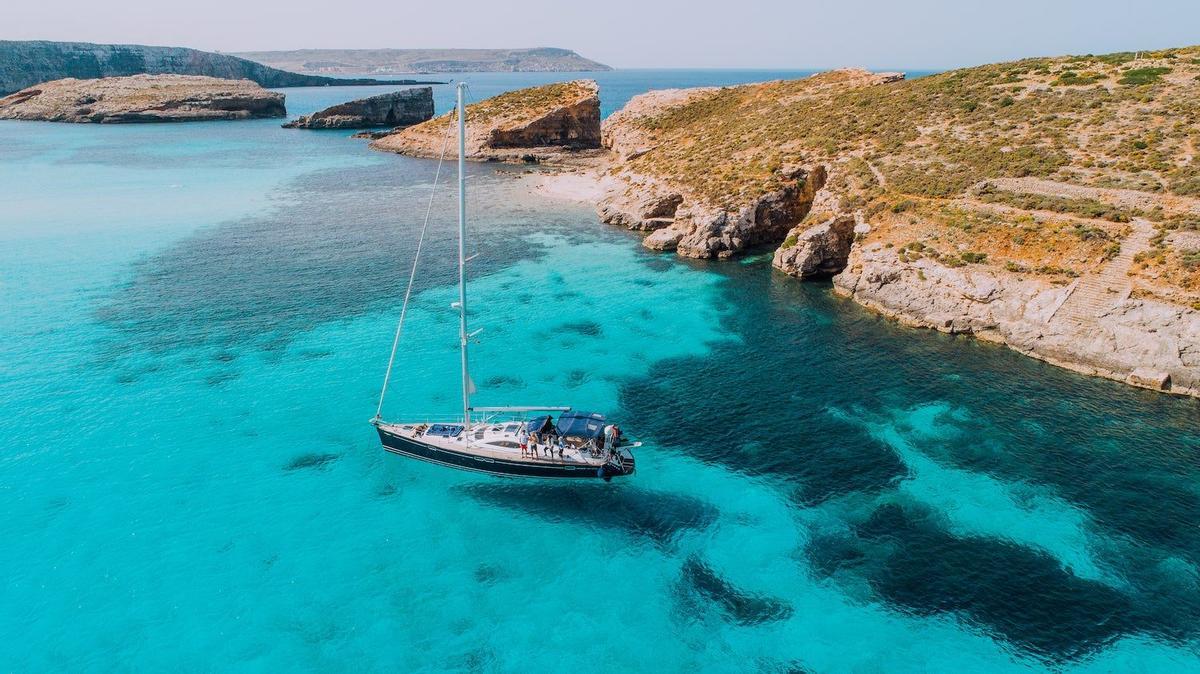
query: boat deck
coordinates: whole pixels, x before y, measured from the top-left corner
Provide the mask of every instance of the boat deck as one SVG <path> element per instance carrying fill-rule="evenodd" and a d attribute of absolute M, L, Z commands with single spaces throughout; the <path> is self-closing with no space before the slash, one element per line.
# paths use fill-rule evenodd
<path fill-rule="evenodd" d="M 380 428 L 395 435 L 419 441 L 446 450 L 507 461 L 527 463 L 534 465 L 558 465 L 600 467 L 606 462 L 603 455 L 593 456 L 587 448 L 559 447 L 555 446 L 552 453 L 546 443 L 535 446 L 528 442 L 529 449 L 523 452 L 518 441 L 518 432 L 523 425 L 517 422 L 473 423 L 469 430 L 460 432 L 451 437 L 429 432 L 446 424 L 407 423 L 403 424 L 381 423 Z"/>

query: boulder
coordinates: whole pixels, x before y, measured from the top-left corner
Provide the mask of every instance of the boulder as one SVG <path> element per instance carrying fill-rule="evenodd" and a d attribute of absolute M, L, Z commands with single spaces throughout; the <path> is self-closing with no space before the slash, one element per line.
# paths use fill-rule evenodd
<path fill-rule="evenodd" d="M 1126 380 L 1128 384 L 1144 388 L 1163 391 L 1170 390 L 1171 386 L 1171 378 L 1169 373 L 1145 367 L 1139 367 L 1130 373 Z"/>
<path fill-rule="evenodd" d="M 836 215 L 821 223 L 790 234 L 781 247 L 774 252 L 773 266 L 789 274 L 803 279 L 830 276 L 840 272 L 845 268 L 855 237 L 856 224 L 853 215 Z"/>
<path fill-rule="evenodd" d="M 267 90 L 248 80 L 229 80 L 200 76 L 172 75 L 133 75 L 135 76 L 80 80 L 69 78 L 40 84 L 0 99 L 0 119 L 38 120 L 43 121 L 111 123 L 229 120 L 285 116 L 284 95 Z"/>
<path fill-rule="evenodd" d="M 329 129 L 360 129 L 378 127 L 402 127 L 420 123 L 432 118 L 434 113 L 432 87 L 417 87 L 339 104 L 283 124 L 283 128 Z"/>

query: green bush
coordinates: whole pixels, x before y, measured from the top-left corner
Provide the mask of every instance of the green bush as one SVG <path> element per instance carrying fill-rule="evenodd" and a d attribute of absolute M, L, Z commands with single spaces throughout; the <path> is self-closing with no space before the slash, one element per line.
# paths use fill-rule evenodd
<path fill-rule="evenodd" d="M 1171 191 L 1177 194 L 1188 196 L 1200 196 L 1200 167 L 1193 164 L 1183 167 L 1177 168 L 1168 175 L 1168 184 Z"/>
<path fill-rule="evenodd" d="M 1052 82 L 1052 86 L 1081 86 L 1093 84 L 1106 78 L 1098 73 L 1090 72 L 1079 74 L 1073 71 L 1062 71 L 1056 80 Z"/>
<path fill-rule="evenodd" d="M 1161 81 L 1161 76 L 1171 72 L 1171 68 L 1159 67 L 1150 67 L 1127 70 L 1122 77 L 1117 82 L 1125 85 L 1136 86 L 1154 84 Z"/>
<path fill-rule="evenodd" d="M 1107 240 L 1110 238 L 1108 234 L 1105 230 L 1076 223 L 1074 227 L 1074 232 L 1082 241 L 1103 240 Z"/>

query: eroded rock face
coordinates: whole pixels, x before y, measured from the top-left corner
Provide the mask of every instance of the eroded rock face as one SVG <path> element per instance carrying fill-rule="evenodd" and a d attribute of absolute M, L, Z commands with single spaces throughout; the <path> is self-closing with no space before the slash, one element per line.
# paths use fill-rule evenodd
<path fill-rule="evenodd" d="M 927 258 L 904 263 L 895 250 L 873 244 L 852 250 L 847 268 L 834 278 L 835 291 L 907 324 L 953 333 L 967 333 L 1008 346 L 1023 353 L 1085 374 L 1101 376 L 1143 387 L 1195 395 L 1200 393 L 1200 311 L 1151 300 L 1126 299 L 1093 321 L 1082 323 L 1064 319 L 1056 314 L 1068 289 L 1037 280 L 1021 278 L 995 269 L 950 268 Z"/>
<path fill-rule="evenodd" d="M 283 124 L 283 128 L 329 129 L 360 129 L 376 127 L 402 127 L 420 123 L 433 118 L 434 106 L 431 87 L 419 87 L 389 93 L 339 104 Z"/>
<path fill-rule="evenodd" d="M 600 121 L 598 90 L 587 97 L 559 105 L 527 121 L 495 127 L 490 130 L 487 146 L 494 149 L 505 148 L 531 148 L 551 146 L 578 149 L 600 148 Z"/>
<path fill-rule="evenodd" d="M 696 87 L 698 88 L 658 90 L 634 96 L 619 110 L 608 117 L 602 125 L 602 145 L 612 151 L 618 160 L 627 161 L 635 158 L 654 148 L 658 143 L 654 132 L 638 122 L 684 104 L 710 96 L 721 90 L 717 87 Z"/>
<path fill-rule="evenodd" d="M 41 84 L 0 99 L 0 119 L 109 123 L 229 120 L 285 116 L 284 94 L 269 91 L 248 80 L 227 80 L 209 77 L 177 75 L 135 75 L 133 76 L 87 80 L 65 79 Z"/>
<path fill-rule="evenodd" d="M 467 106 L 466 154 L 468 159 L 525 162 L 553 161 L 581 150 L 598 149 L 600 145 L 600 115 L 598 87 L 592 80 L 578 80 L 513 91 Z M 453 121 L 450 115 L 444 115 L 371 142 L 371 148 L 413 156 L 436 157 L 441 154 L 448 128 Z M 447 149 L 447 156 L 457 157 L 457 148 L 452 142 Z"/>
<path fill-rule="evenodd" d="M 736 210 L 708 205 L 700 201 L 689 203 L 685 198 L 678 208 L 670 225 L 653 233 L 644 240 L 644 245 L 655 250 L 674 250 L 680 255 L 693 258 L 729 258 L 749 246 L 783 240 L 791 229 L 803 220 L 810 210 L 815 196 L 826 181 L 827 173 L 824 166 L 818 165 L 810 169 L 793 168 L 788 177 L 793 181 L 782 189 L 762 195 Z"/>
<path fill-rule="evenodd" d="M 683 195 L 667 188 L 658 181 L 650 180 L 631 181 L 618 179 L 608 179 L 603 182 L 604 196 L 597 204 L 597 214 L 602 222 L 625 227 L 631 230 L 651 232 L 671 225 L 683 200 Z"/>
<path fill-rule="evenodd" d="M 791 275 L 804 279 L 830 276 L 842 271 L 847 263 L 855 235 L 855 218 L 851 215 L 835 215 L 822 223 L 807 228 L 794 234 L 790 232 L 784 244 L 774 253 L 773 266 Z"/>

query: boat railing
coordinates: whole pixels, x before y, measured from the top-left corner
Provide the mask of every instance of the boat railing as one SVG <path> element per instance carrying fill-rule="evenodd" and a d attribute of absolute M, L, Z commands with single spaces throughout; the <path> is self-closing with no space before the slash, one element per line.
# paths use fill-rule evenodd
<path fill-rule="evenodd" d="M 463 424 L 462 416 L 451 415 L 444 412 L 426 414 L 410 413 L 395 417 L 379 418 L 372 421 L 379 423 L 399 425 L 434 424 Z M 531 411 L 508 411 L 504 412 L 482 412 L 471 417 L 471 424 L 494 424 L 510 422 L 521 422 L 526 421 L 536 415 Z"/>

